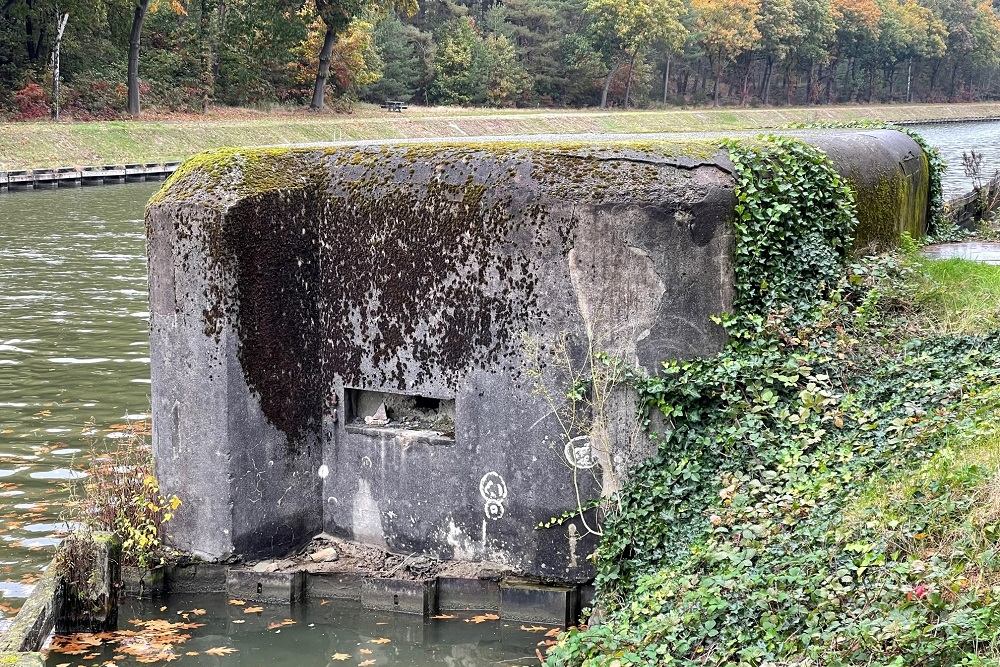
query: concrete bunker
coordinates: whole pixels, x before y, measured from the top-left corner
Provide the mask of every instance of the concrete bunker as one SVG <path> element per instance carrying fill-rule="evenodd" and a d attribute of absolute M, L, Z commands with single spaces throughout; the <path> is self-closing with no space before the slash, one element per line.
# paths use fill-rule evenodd
<path fill-rule="evenodd" d="M 556 395 L 601 351 L 651 371 L 664 359 L 714 353 L 726 340 L 711 318 L 732 308 L 733 182 L 728 156 L 712 141 L 679 142 L 647 136 L 439 144 L 409 143 L 215 151 L 190 160 L 152 201 L 147 214 L 150 268 L 154 451 L 161 486 L 185 501 L 169 529 L 174 546 L 212 560 L 277 556 L 323 532 L 397 551 L 453 559 L 486 560 L 551 580 L 587 580 L 594 543 L 577 517 L 545 532 L 535 526 L 600 495 L 608 466 L 626 466 L 648 454 L 639 437 L 630 450 L 595 451 L 594 429 L 562 424 L 542 394 Z M 819 132 L 806 138 L 826 149 L 858 194 L 861 239 L 893 240 L 904 230 L 922 232 L 927 220 L 928 161 L 912 139 L 893 131 Z M 611 403 L 601 428 L 623 432 L 635 424 L 628 400 Z"/>

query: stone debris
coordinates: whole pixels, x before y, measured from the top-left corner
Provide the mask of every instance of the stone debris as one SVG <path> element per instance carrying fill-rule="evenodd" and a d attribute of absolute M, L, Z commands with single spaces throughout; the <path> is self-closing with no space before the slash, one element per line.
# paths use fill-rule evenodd
<path fill-rule="evenodd" d="M 308 556 L 311 561 L 316 562 L 326 562 L 335 561 L 340 557 L 336 549 L 332 547 L 326 547 L 310 554 Z"/>
<path fill-rule="evenodd" d="M 422 580 L 439 576 L 497 579 L 510 574 L 520 574 L 496 563 L 467 561 L 444 561 L 418 554 L 398 554 L 389 552 L 377 547 L 321 534 L 295 554 L 281 559 L 267 560 L 248 565 L 251 571 L 258 573 L 291 572 L 302 571 L 310 573 L 355 572 L 376 577 L 410 580 Z"/>
<path fill-rule="evenodd" d="M 374 415 L 365 416 L 364 420 L 367 425 L 374 426 L 387 426 L 390 422 L 387 413 L 387 409 L 384 402 L 379 405 L 379 407 Z"/>

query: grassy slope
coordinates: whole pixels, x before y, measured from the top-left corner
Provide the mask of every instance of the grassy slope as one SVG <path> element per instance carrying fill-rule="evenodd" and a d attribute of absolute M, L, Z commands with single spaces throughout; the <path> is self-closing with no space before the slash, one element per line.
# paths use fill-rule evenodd
<path fill-rule="evenodd" d="M 293 113 L 275 114 L 246 113 L 242 118 L 94 122 L 84 123 L 0 123 L 0 170 L 183 159 L 199 151 L 222 146 L 427 137 L 503 135 L 550 133 L 631 133 L 772 128 L 789 123 L 868 118 L 894 121 L 986 117 L 1000 117 L 1000 103 L 991 104 L 850 106 L 773 109 L 717 109 L 613 112 L 585 111 L 528 111 L 440 108 L 414 108 L 401 115 L 388 114 L 375 107 L 363 105 L 350 115 Z"/>
<path fill-rule="evenodd" d="M 773 411 L 736 465 L 725 471 L 707 498 L 666 508 L 692 523 L 715 526 L 647 572 L 626 584 L 624 604 L 605 617 L 603 626 L 563 637 L 547 661 L 548 666 L 716 665 L 788 667 L 866 665 L 945 667 L 1000 664 L 1000 385 L 996 381 L 998 311 L 1000 302 L 1000 268 L 961 260 L 925 260 L 914 254 L 901 261 L 909 270 L 881 274 L 879 259 L 866 260 L 854 277 L 867 285 L 849 301 L 861 304 L 837 325 L 854 381 L 805 391 L 830 397 L 833 419 L 821 418 L 815 441 L 778 428 L 781 420 L 801 415 L 805 404 L 761 401 L 757 385 L 726 382 L 726 394 L 746 409 L 740 420 Z M 765 375 L 752 357 L 742 356 L 745 366 Z M 714 475 L 709 466 L 694 470 L 701 477 Z"/>
<path fill-rule="evenodd" d="M 989 265 L 958 259 L 940 261 L 927 260 L 920 262 L 925 277 L 917 294 L 917 302 L 928 311 L 941 331 L 951 333 L 965 333 L 986 330 L 1000 326 L 1000 266 Z"/>

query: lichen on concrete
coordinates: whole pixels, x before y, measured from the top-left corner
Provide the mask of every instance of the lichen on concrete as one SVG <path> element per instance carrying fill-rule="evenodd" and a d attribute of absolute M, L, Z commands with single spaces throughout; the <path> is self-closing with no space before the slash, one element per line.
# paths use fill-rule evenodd
<path fill-rule="evenodd" d="M 726 336 L 712 318 L 732 307 L 732 165 L 716 141 L 680 142 L 640 138 L 625 141 L 469 142 L 226 150 L 204 154 L 178 171 L 149 206 L 154 448 L 163 488 L 186 501 L 170 526 L 175 543 L 204 557 L 269 556 L 303 543 L 320 531 L 370 542 L 397 552 L 489 560 L 547 578 L 587 579 L 593 539 L 575 518 L 557 536 L 537 534 L 535 525 L 601 494 L 600 475 L 547 405 L 526 367 L 525 339 L 537 340 L 543 365 L 557 365 L 561 348 L 580 369 L 601 352 L 649 370 L 665 359 L 714 353 Z M 350 389 L 454 401 L 454 442 L 448 443 L 371 430 L 347 430 L 344 397 Z M 863 163 L 899 164 L 895 138 L 865 138 Z M 914 198 L 887 176 L 888 187 L 875 210 Z M 634 419 L 634 403 L 623 401 L 617 419 Z M 860 179 L 859 200 L 876 200 Z M 549 377 L 554 396 L 566 392 Z M 642 447 L 620 458 L 642 457 Z"/>

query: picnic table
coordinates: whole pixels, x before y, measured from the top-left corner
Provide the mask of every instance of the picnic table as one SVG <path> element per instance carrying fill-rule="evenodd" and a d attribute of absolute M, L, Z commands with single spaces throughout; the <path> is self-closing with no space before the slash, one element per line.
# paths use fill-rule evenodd
<path fill-rule="evenodd" d="M 390 112 L 395 112 L 400 113 L 408 107 L 403 101 L 396 101 L 388 100 L 383 104 L 379 106 L 384 109 Z"/>

